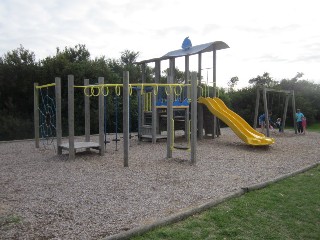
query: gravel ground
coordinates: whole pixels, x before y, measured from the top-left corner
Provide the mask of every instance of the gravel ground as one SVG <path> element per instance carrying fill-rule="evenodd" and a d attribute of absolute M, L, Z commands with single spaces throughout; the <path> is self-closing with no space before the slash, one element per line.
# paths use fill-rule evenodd
<path fill-rule="evenodd" d="M 198 141 L 197 154 L 197 162 L 195 166 L 190 165 L 190 153 L 185 151 L 174 151 L 172 159 L 166 159 L 166 142 L 161 142 L 154 145 L 143 141 L 139 146 L 136 139 L 131 140 L 129 168 L 123 168 L 122 141 L 119 145 L 119 151 L 115 151 L 114 142 L 107 146 L 107 154 L 102 158 L 94 150 L 89 153 L 77 152 L 75 160 L 69 162 L 67 152 L 60 156 L 55 155 L 54 150 L 48 148 L 34 149 L 34 141 L 23 141 L 0 143 L 1 160 L 0 185 L 0 239 L 97 239 L 149 223 L 187 208 L 207 202 L 231 193 L 239 188 L 269 180 L 284 174 L 292 172 L 317 162 L 320 158 L 320 133 L 308 133 L 304 135 L 296 135 L 291 131 L 281 134 L 272 131 L 271 135 L 277 141 L 270 147 L 250 147 L 241 142 L 231 130 L 227 128 L 222 130 L 222 136 L 216 139 L 206 139 Z"/>

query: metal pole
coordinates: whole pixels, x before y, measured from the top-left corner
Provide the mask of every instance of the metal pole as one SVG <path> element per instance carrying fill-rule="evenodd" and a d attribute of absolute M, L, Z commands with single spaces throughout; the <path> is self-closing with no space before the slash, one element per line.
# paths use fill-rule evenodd
<path fill-rule="evenodd" d="M 116 95 L 114 99 L 115 101 L 115 119 L 116 117 L 115 122 L 115 132 L 116 136 L 114 140 L 116 143 L 116 151 L 118 151 L 117 145 L 118 141 L 120 141 L 119 137 L 118 139 L 118 96 Z"/>
<path fill-rule="evenodd" d="M 107 139 L 107 96 L 104 96 L 104 146 L 106 151 L 106 144 L 110 142 Z"/>

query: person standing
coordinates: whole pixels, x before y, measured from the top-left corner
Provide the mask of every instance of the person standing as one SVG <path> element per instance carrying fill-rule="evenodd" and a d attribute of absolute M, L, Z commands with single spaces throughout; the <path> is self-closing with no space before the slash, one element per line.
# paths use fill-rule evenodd
<path fill-rule="evenodd" d="M 261 131 L 263 134 L 264 130 L 265 126 L 266 128 L 266 118 L 265 114 L 263 114 L 259 116 L 259 124 L 261 128 Z M 269 112 L 269 122 L 271 119 L 272 112 Z"/>
<path fill-rule="evenodd" d="M 303 132 L 302 119 L 304 116 L 302 112 L 301 113 L 300 109 L 297 109 L 296 117 L 297 127 L 298 133 L 301 133 L 302 135 Z"/>
<path fill-rule="evenodd" d="M 304 117 L 302 118 L 302 122 L 303 134 L 307 133 L 306 132 L 306 128 L 307 122 L 306 117 Z"/>

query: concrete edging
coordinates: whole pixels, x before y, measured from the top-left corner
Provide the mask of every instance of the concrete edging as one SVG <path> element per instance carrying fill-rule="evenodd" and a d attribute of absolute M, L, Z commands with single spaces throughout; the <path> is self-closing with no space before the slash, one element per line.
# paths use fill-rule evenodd
<path fill-rule="evenodd" d="M 245 191 L 241 189 L 236 191 L 221 198 L 202 204 L 198 206 L 170 216 L 159 220 L 153 223 L 139 227 L 131 229 L 127 231 L 123 232 L 103 238 L 103 240 L 119 240 L 130 239 L 131 237 L 139 235 L 147 232 L 156 228 L 174 223 L 182 220 L 188 217 L 208 209 L 221 203 L 229 199 L 237 197 L 242 195 L 246 192 Z"/>
<path fill-rule="evenodd" d="M 320 163 L 320 162 L 318 162 L 313 164 L 298 170 L 291 173 L 285 174 L 279 177 L 273 179 L 269 181 L 264 182 L 257 184 L 256 184 L 246 187 L 241 188 L 246 192 L 255 191 L 253 190 L 258 190 L 267 186 L 271 184 L 285 179 L 296 175 L 307 171 L 318 166 Z"/>
<path fill-rule="evenodd" d="M 281 176 L 268 181 L 242 188 L 234 192 L 223 197 L 200 205 L 195 207 L 159 220 L 147 225 L 142 226 L 134 228 L 124 232 L 121 232 L 117 234 L 108 236 L 101 239 L 106 240 L 122 240 L 129 239 L 135 236 L 140 235 L 156 228 L 168 225 L 182 220 L 188 217 L 196 214 L 215 206 L 228 200 L 232 198 L 238 197 L 245 194 L 245 193 L 263 188 L 271 184 L 307 171 L 320 165 L 320 161 L 316 163 L 311 165 L 288 174 L 285 174 Z"/>

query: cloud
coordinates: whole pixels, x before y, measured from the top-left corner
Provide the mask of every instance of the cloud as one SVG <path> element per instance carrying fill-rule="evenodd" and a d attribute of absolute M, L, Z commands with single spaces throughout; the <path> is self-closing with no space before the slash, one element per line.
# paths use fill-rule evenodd
<path fill-rule="evenodd" d="M 320 54 L 318 54 L 314 53 L 314 54 L 307 55 L 303 55 L 299 56 L 291 62 L 304 62 L 304 63 L 308 62 L 311 63 L 309 62 L 319 63 L 320 61 Z"/>
<path fill-rule="evenodd" d="M 217 24 L 205 24 L 202 31 L 203 34 L 208 34 L 213 33 L 222 28 L 221 27 L 221 26 Z"/>
<path fill-rule="evenodd" d="M 288 59 L 279 57 L 280 56 L 276 56 L 271 54 L 265 54 L 267 55 L 263 55 L 257 58 L 258 61 L 263 62 L 288 62 Z"/>
<path fill-rule="evenodd" d="M 179 49 L 184 38 L 188 35 L 194 45 L 220 40 L 226 42 L 231 48 L 217 53 L 218 77 L 225 80 L 237 75 L 253 77 L 266 71 L 273 75 L 292 75 L 292 71 L 301 71 L 315 79 L 319 79 L 318 67 L 320 48 L 320 35 L 317 31 L 320 18 L 314 0 L 307 4 L 297 0 L 285 1 L 279 1 L 271 0 L 267 3 L 262 4 L 252 0 L 248 1 L 201 1 L 192 5 L 182 0 L 119 0 L 115 1 L 107 0 L 45 0 L 1 0 L 0 11 L 0 55 L 17 48 L 21 44 L 27 49 L 35 52 L 36 58 L 40 59 L 55 54 L 56 48 L 73 47 L 77 44 L 85 44 L 93 57 L 104 55 L 108 58 L 118 58 L 121 51 L 127 49 L 141 52 L 140 60 L 159 57 L 172 50 Z M 210 66 L 212 58 L 204 56 L 203 63 L 204 67 Z"/>

